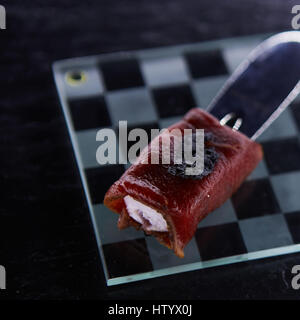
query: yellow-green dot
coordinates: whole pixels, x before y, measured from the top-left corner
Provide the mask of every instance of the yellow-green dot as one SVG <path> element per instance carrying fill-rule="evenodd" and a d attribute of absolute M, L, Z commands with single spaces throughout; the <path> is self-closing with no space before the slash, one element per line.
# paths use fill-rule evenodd
<path fill-rule="evenodd" d="M 66 73 L 66 82 L 70 85 L 75 86 L 79 85 L 83 83 L 87 80 L 86 74 L 82 71 L 70 71 Z"/>

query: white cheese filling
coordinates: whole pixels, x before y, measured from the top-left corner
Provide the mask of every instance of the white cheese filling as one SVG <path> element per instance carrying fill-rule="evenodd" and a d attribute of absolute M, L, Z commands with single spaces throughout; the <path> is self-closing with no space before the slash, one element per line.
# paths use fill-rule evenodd
<path fill-rule="evenodd" d="M 144 230 L 149 231 L 167 232 L 168 230 L 166 221 L 160 213 L 151 207 L 147 206 L 131 197 L 127 195 L 124 199 L 127 211 L 130 217 L 142 225 Z"/>

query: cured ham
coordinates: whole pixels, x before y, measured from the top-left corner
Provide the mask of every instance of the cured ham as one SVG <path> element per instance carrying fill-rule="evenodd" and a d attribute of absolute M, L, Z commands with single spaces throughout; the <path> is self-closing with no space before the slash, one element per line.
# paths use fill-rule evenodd
<path fill-rule="evenodd" d="M 169 130 L 178 129 L 182 131 L 186 129 L 204 129 L 206 139 L 205 140 L 206 155 L 204 171 L 201 176 L 195 177 L 184 176 L 180 170 L 180 165 L 146 164 L 142 161 L 154 151 L 150 148 L 145 148 L 136 162 L 124 173 L 120 179 L 113 184 L 105 195 L 104 204 L 113 211 L 119 214 L 118 227 L 121 229 L 132 226 L 156 237 L 158 241 L 172 250 L 179 257 L 184 257 L 184 248 L 193 236 L 196 230 L 198 223 L 210 213 L 223 204 L 238 188 L 245 179 L 254 169 L 262 158 L 263 154 L 261 146 L 243 134 L 233 130 L 229 127 L 220 125 L 219 120 L 210 114 L 200 109 L 196 108 L 189 111 L 182 120 L 170 127 Z"/>

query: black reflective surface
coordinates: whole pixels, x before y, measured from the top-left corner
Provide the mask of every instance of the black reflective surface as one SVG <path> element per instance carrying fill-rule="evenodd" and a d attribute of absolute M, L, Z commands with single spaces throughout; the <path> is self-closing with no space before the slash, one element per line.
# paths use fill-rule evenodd
<path fill-rule="evenodd" d="M 289 255 L 185 273 L 114 287 L 106 287 L 103 273 L 77 168 L 74 164 L 74 157 L 52 80 L 51 63 L 58 59 L 115 51 L 194 42 L 226 37 L 291 29 L 291 1 L 270 1 L 250 0 L 246 6 L 244 1 L 208 1 L 192 1 L 188 3 L 181 1 L 163 2 L 158 0 L 121 2 L 113 6 L 111 2 L 90 1 L 88 6 L 81 1 L 53 0 L 46 11 L 36 1 L 14 4 L 10 1 L 2 1 L 1 5 L 7 5 L 9 27 L 5 31 L 1 30 L 3 49 L 0 54 L 2 63 L 1 92 L 1 150 L 2 188 L 1 223 L 1 263 L 7 267 L 7 290 L 0 293 L 18 299 L 136 299 L 148 298 L 163 299 L 201 299 L 218 298 L 224 299 L 299 298 L 299 290 L 293 290 L 290 285 L 293 276 L 290 272 L 292 265 L 299 264 L 300 254 Z M 299 210 L 291 221 L 296 236 L 300 234 Z M 218 13 L 222 23 L 212 23 L 212 16 Z"/>

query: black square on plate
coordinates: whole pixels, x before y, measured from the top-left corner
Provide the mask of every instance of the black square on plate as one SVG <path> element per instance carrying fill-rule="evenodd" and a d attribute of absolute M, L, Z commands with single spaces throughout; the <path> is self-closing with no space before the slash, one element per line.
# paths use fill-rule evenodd
<path fill-rule="evenodd" d="M 220 50 L 210 50 L 212 51 L 198 52 L 194 52 L 186 53 L 185 55 L 191 74 L 193 78 L 199 78 L 213 76 L 228 74 L 228 71 L 223 58 L 222 54 Z"/>
<path fill-rule="evenodd" d="M 232 202 L 235 209 L 237 215 L 239 219 L 242 219 L 260 216 L 277 213 L 280 212 L 280 208 L 271 185 L 268 179 L 256 179 L 258 180 L 245 181 L 242 185 L 238 190 L 232 197 Z"/>
<path fill-rule="evenodd" d="M 300 102 L 296 101 L 298 102 L 294 102 L 291 106 L 292 113 L 294 117 L 294 118 L 299 130 L 300 130 Z"/>
<path fill-rule="evenodd" d="M 181 85 L 179 86 L 166 87 L 152 90 L 153 95 L 156 105 L 156 107 L 161 118 L 175 116 L 183 115 L 185 113 L 190 109 L 196 106 L 194 98 L 190 88 L 188 85 Z"/>
<path fill-rule="evenodd" d="M 201 229 L 197 229 L 195 236 L 202 260 L 208 260 L 231 256 L 245 253 L 247 252 L 239 227 L 237 222 L 220 225 L 200 228 Z"/>
<path fill-rule="evenodd" d="M 122 174 L 124 173 L 125 169 L 123 165 L 119 165 L 109 165 L 101 166 L 94 168 L 85 169 L 86 176 L 88 183 L 89 190 L 91 195 L 92 203 L 94 204 L 98 203 L 102 203 L 105 195 L 109 188 L 115 181 L 119 179 Z"/>
<path fill-rule="evenodd" d="M 294 243 L 300 243 L 300 212 L 293 212 L 285 214 L 285 218 L 287 222 L 289 229 L 290 232 L 292 236 Z"/>
<path fill-rule="evenodd" d="M 153 271 L 153 268 L 147 247 L 145 239 L 136 239 L 132 240 L 109 244 L 103 245 L 104 254 L 106 263 L 110 278 L 119 277 L 134 274 L 145 272 Z"/>
<path fill-rule="evenodd" d="M 104 99 L 101 95 L 96 97 L 93 97 L 81 99 L 75 99 L 69 101 L 71 115 L 73 121 L 74 127 L 76 131 L 89 129 L 109 126 L 111 125 L 111 121 L 108 113 L 106 104 Z"/>
<path fill-rule="evenodd" d="M 270 141 L 263 143 L 263 146 L 266 163 L 270 173 L 273 174 L 283 173 L 287 172 L 300 170 L 300 146 L 299 141 L 297 137 L 292 138 L 284 139 L 274 141 Z"/>
<path fill-rule="evenodd" d="M 102 63 L 100 63 L 100 68 L 102 72 L 104 80 L 107 90 L 115 90 L 140 86 L 144 86 L 144 82 L 142 76 L 137 60 L 133 59 L 129 59 L 127 60 L 123 60 L 113 61 Z"/>

